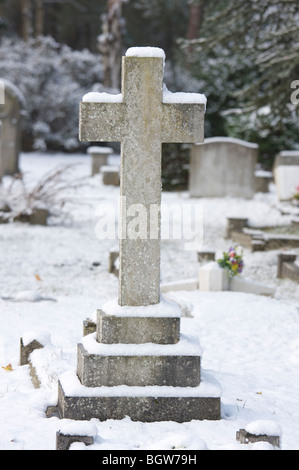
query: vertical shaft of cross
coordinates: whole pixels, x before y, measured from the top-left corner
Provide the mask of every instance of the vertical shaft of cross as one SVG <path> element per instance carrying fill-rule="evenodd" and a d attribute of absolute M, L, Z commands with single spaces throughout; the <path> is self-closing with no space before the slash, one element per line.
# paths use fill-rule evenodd
<path fill-rule="evenodd" d="M 121 142 L 120 207 L 119 227 L 120 257 L 118 304 L 122 306 L 149 306 L 160 303 L 160 244 L 161 168 L 162 143 L 188 143 L 203 142 L 203 128 L 206 97 L 195 93 L 169 93 L 163 89 L 163 68 L 165 57 L 164 51 L 158 48 L 130 48 L 123 59 L 122 68 L 122 94 L 112 95 L 105 93 L 87 94 L 80 105 L 80 140 L 92 142 Z"/>
<path fill-rule="evenodd" d="M 130 111 L 124 113 L 124 125 L 123 138 L 121 146 L 121 183 L 120 194 L 121 198 L 120 237 L 119 301 L 120 305 L 144 306 L 159 303 L 160 299 L 160 216 L 156 220 L 157 227 L 151 225 L 150 212 L 159 214 L 161 199 L 161 144 L 162 98 L 163 74 L 163 59 L 159 57 L 146 58 L 134 57 L 123 57 L 122 89 L 124 105 Z M 138 229 L 139 237 L 134 237 L 134 227 Z M 138 222 L 138 227 L 133 225 Z"/>

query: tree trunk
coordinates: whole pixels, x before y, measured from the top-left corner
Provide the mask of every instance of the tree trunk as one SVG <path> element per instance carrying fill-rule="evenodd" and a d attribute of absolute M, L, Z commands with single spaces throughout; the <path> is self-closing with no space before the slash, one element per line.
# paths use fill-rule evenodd
<path fill-rule="evenodd" d="M 38 37 L 43 35 L 44 33 L 44 0 L 35 0 L 36 7 L 35 26 L 35 37 Z"/>
<path fill-rule="evenodd" d="M 103 57 L 104 73 L 104 85 L 116 89 L 120 89 L 121 62 L 122 50 L 123 31 L 122 8 L 122 0 L 108 0 L 108 13 L 103 16 L 103 32 L 99 37 L 98 47 Z"/>
<path fill-rule="evenodd" d="M 198 36 L 200 26 L 202 18 L 202 5 L 200 1 L 198 3 L 198 1 L 190 4 L 190 13 L 188 29 L 186 38 L 189 40 L 196 39 Z"/>
<path fill-rule="evenodd" d="M 22 20 L 22 36 L 24 41 L 28 41 L 32 35 L 32 19 L 31 0 L 21 0 Z"/>

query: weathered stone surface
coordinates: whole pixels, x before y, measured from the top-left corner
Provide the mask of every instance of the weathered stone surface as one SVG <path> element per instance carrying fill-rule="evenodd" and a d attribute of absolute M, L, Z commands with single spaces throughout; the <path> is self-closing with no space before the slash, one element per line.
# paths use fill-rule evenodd
<path fill-rule="evenodd" d="M 253 197 L 256 187 L 255 169 L 257 159 L 258 145 L 237 139 L 222 137 L 212 137 L 205 140 L 203 144 L 192 146 L 190 158 L 189 189 L 191 197 L 223 197 L 228 196 L 249 198 Z"/>
<path fill-rule="evenodd" d="M 255 176 L 255 192 L 260 192 L 265 193 L 269 192 L 269 184 L 274 181 L 273 180 L 273 175 L 271 172 L 261 171 L 256 171 Z"/>
<path fill-rule="evenodd" d="M 92 177 L 100 172 L 101 167 L 107 165 L 109 154 L 110 156 L 113 152 L 112 148 L 108 147 L 100 146 L 93 146 L 88 148 L 88 153 L 91 157 L 92 161 L 92 172 L 91 170 Z"/>
<path fill-rule="evenodd" d="M 58 431 L 56 434 L 56 450 L 69 450 L 69 449 L 71 445 L 72 444 L 76 442 L 82 442 L 86 445 L 91 445 L 95 442 L 93 436 L 70 435 L 69 435 L 61 433 L 63 432 Z"/>
<path fill-rule="evenodd" d="M 4 85 L 4 104 L 0 104 L 0 119 L 2 123 L 2 166 L 4 175 L 10 175 L 19 172 L 19 157 L 21 146 L 21 121 L 22 111 L 24 107 L 25 100 L 20 91 L 10 82 L 6 80 L 0 80 Z"/>
<path fill-rule="evenodd" d="M 278 198 L 282 201 L 291 200 L 295 194 L 299 179 L 299 150 L 295 151 L 283 151 L 276 155 L 275 161 L 273 167 L 274 179 L 276 186 Z"/>
<path fill-rule="evenodd" d="M 102 355 L 88 354 L 83 345 L 79 343 L 78 347 L 77 374 L 82 384 L 88 387 L 111 386 L 125 385 L 132 386 L 148 386 L 152 385 L 167 386 L 197 386 L 200 382 L 200 356 L 184 355 L 180 356 L 163 354 L 159 355 L 137 355 L 138 348 L 135 355 Z"/>
<path fill-rule="evenodd" d="M 118 267 L 115 266 L 116 261 L 119 257 L 119 250 L 117 249 L 113 250 L 112 249 L 109 253 L 108 268 L 108 272 L 111 273 L 115 274 L 117 277 L 119 273 Z"/>
<path fill-rule="evenodd" d="M 214 261 L 215 259 L 216 252 L 215 251 L 201 250 L 197 252 L 197 258 L 199 262 L 208 261 Z"/>
<path fill-rule="evenodd" d="M 88 336 L 86 335 L 91 334 L 95 332 L 96 332 L 97 326 L 95 322 L 90 319 L 85 319 L 83 323 L 83 336 Z"/>
<path fill-rule="evenodd" d="M 80 112 L 80 139 L 90 141 L 121 141 L 121 189 L 119 299 L 120 305 L 149 305 L 159 303 L 160 293 L 160 219 L 156 223 L 155 237 L 152 234 L 150 224 L 150 208 L 154 205 L 159 208 L 161 203 L 161 142 L 202 142 L 205 104 L 201 103 L 163 103 L 163 57 L 135 57 L 130 55 L 123 58 L 122 69 L 122 99 L 118 102 L 81 103 Z M 133 239 L 129 237 L 129 225 L 141 205 L 147 214 L 142 223 L 146 236 Z M 130 208 L 132 211 L 129 217 L 123 217 L 124 213 L 128 214 Z"/>
<path fill-rule="evenodd" d="M 288 253 L 280 253 L 278 254 L 277 277 L 280 278 L 287 278 L 292 280 L 295 282 L 299 282 L 299 268 L 295 263 L 297 256 L 296 254 Z"/>
<path fill-rule="evenodd" d="M 41 225 L 46 226 L 47 224 L 47 220 L 49 216 L 49 211 L 46 209 L 37 208 L 33 210 L 31 216 L 30 214 L 29 223 L 32 225 Z"/>
<path fill-rule="evenodd" d="M 3 153 L 2 146 L 3 145 L 2 140 L 2 123 L 0 120 L 0 184 L 4 175 L 4 167 L 2 153 Z"/>
<path fill-rule="evenodd" d="M 24 346 L 23 342 L 23 338 L 20 338 L 20 365 L 24 365 L 29 364 L 29 357 L 32 352 L 37 349 L 40 349 L 44 347 L 39 341 L 35 340 L 31 341 L 30 343 L 25 346 Z"/>
<path fill-rule="evenodd" d="M 119 168 L 115 166 L 112 167 L 110 166 L 105 165 L 101 167 L 102 180 L 104 185 L 120 186 L 120 177 Z"/>
<path fill-rule="evenodd" d="M 238 231 L 242 232 L 243 228 L 247 226 L 248 220 L 249 219 L 245 218 L 228 217 L 227 219 L 226 236 L 227 238 L 231 238 L 232 231 L 233 232 Z"/>
<path fill-rule="evenodd" d="M 86 420 L 94 418 L 104 421 L 111 419 L 122 420 L 128 415 L 132 421 L 151 422 L 164 421 L 187 422 L 193 420 L 219 420 L 221 417 L 221 402 L 219 397 L 211 397 L 191 395 L 178 391 L 176 395 L 160 396 L 158 391 L 156 396 L 136 395 L 119 396 L 113 395 L 113 389 L 107 396 L 90 396 L 81 394 L 80 396 L 67 396 L 61 382 L 59 382 L 59 396 L 58 400 L 60 417 L 65 419 Z"/>
<path fill-rule="evenodd" d="M 122 94 L 114 96 L 103 94 L 96 98 L 93 93 L 90 102 L 84 98 L 80 110 L 80 139 L 92 141 L 121 141 L 121 175 L 119 296 L 117 300 L 104 305 L 98 315 L 96 334 L 85 336 L 78 348 L 77 374 L 72 373 L 59 379 L 58 408 L 61 418 L 80 420 L 95 418 L 103 421 L 109 419 L 122 419 L 127 416 L 136 421 L 150 422 L 171 420 L 181 422 L 197 419 L 220 419 L 220 390 L 201 378 L 199 342 L 180 333 L 181 308 L 160 298 L 160 224 L 161 182 L 161 142 L 203 142 L 204 95 L 182 94 L 171 96 L 163 92 L 163 58 L 160 48 L 157 55 L 149 55 L 139 48 L 135 56 L 135 49 L 123 59 L 122 82 Z M 154 228 L 151 210 L 153 206 L 157 209 L 154 215 Z M 146 217 L 135 220 L 140 211 Z"/>
<path fill-rule="evenodd" d="M 129 316 L 125 317 L 112 315 L 107 315 L 99 308 L 97 318 L 97 341 L 101 343 L 111 344 L 116 343 L 138 344 L 143 343 L 174 344 L 178 342 L 180 338 L 180 317 L 163 317 L 163 312 L 161 312 L 161 317 L 143 317 Z"/>
<path fill-rule="evenodd" d="M 267 442 L 268 442 L 274 446 L 279 447 L 280 447 L 280 436 L 274 436 L 263 434 L 255 435 L 257 434 L 252 434 L 247 431 L 244 429 L 240 429 L 236 434 L 236 440 L 237 440 L 244 444 L 260 442 L 260 441 Z"/>

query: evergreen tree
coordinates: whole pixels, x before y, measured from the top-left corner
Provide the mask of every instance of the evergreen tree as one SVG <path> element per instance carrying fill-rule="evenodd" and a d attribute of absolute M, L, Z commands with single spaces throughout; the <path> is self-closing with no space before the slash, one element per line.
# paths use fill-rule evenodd
<path fill-rule="evenodd" d="M 272 155 L 280 149 L 295 147 L 298 143 L 298 107 L 291 102 L 291 82 L 299 77 L 299 5 L 297 0 L 241 0 L 237 2 L 226 0 L 220 4 L 214 0 L 210 0 L 205 6 L 205 18 L 198 38 L 182 41 L 182 46 L 192 72 L 207 83 L 205 91 L 208 96 L 208 113 L 222 123 L 223 130 L 238 137 L 258 141 L 264 153 Z M 215 135 L 215 125 L 216 119 L 210 119 L 210 134 Z M 190 46 L 192 51 L 190 64 Z"/>

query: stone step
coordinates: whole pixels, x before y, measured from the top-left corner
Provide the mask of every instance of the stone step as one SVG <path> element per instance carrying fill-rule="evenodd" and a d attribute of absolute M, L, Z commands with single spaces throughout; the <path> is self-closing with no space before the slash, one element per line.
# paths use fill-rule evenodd
<path fill-rule="evenodd" d="M 133 343 L 137 344 L 144 343 L 169 344 L 176 344 L 180 339 L 180 321 L 182 312 L 178 305 L 162 298 L 160 303 L 155 305 L 144 307 L 127 307 L 119 306 L 116 299 L 103 305 L 97 312 L 97 341 L 101 343 L 112 344 L 119 343 L 128 344 Z"/>
<path fill-rule="evenodd" d="M 121 420 L 128 416 L 132 421 L 151 422 L 172 421 L 181 423 L 193 420 L 221 420 L 221 402 L 220 398 L 221 392 L 219 385 L 213 378 L 203 374 L 203 379 L 199 387 L 169 387 L 165 386 L 139 387 L 130 387 L 126 386 L 89 388 L 82 385 L 74 372 L 68 372 L 61 376 L 58 386 L 58 407 L 60 419 L 88 420 L 95 418 L 104 421 L 110 419 Z"/>
<path fill-rule="evenodd" d="M 187 386 L 194 387 L 200 385 L 200 359 L 201 349 L 197 340 L 184 336 L 177 345 L 157 345 L 149 343 L 145 345 L 107 345 L 96 342 L 94 333 L 83 338 L 83 343 L 78 344 L 77 367 L 77 374 L 82 384 L 89 387 L 128 385 L 129 386 L 148 386 L 152 385 L 167 386 Z"/>

